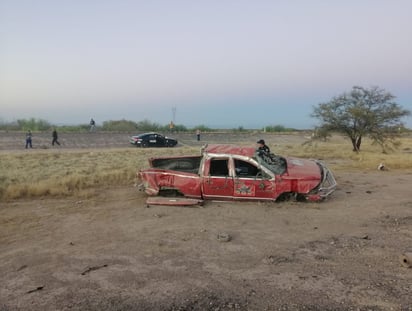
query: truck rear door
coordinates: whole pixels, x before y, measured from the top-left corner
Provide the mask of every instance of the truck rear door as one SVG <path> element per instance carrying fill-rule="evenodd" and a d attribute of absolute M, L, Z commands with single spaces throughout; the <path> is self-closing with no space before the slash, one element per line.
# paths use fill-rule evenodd
<path fill-rule="evenodd" d="M 233 178 L 230 174 L 230 168 L 229 170 L 230 161 L 230 157 L 219 157 L 217 158 L 213 158 L 206 160 L 204 164 L 203 179 L 203 184 L 202 182 L 203 190 L 203 197 L 206 199 L 233 199 L 233 194 L 234 188 Z"/>

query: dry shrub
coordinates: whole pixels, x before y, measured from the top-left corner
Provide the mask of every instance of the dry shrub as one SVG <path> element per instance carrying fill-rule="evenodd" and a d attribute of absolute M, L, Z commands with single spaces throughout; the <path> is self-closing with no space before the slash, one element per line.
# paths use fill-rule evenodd
<path fill-rule="evenodd" d="M 11 184 L 13 185 L 8 185 L 5 190 L 2 197 L 7 200 L 20 198 L 22 197 L 26 197 L 28 194 L 28 188 L 26 184 Z"/>
<path fill-rule="evenodd" d="M 88 186 L 91 186 L 91 183 L 88 183 L 89 176 L 85 175 L 71 174 L 73 175 L 69 175 L 65 176 L 58 181 L 57 185 L 61 186 L 61 187 L 65 188 L 68 193 L 73 193 L 74 191 L 82 189 Z"/>
<path fill-rule="evenodd" d="M 47 182 L 36 183 L 38 184 L 29 185 L 27 190 L 28 192 L 28 196 L 31 197 L 45 196 L 50 194 L 50 184 L 46 181 Z"/>
<path fill-rule="evenodd" d="M 88 199 L 93 198 L 96 194 L 96 190 L 94 188 L 90 188 L 88 189 L 82 189 L 77 192 L 76 193 L 76 197 L 83 199 Z"/>

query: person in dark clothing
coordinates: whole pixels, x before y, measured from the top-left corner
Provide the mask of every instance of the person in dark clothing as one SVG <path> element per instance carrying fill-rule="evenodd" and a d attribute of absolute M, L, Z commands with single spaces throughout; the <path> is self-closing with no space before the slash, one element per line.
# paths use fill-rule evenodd
<path fill-rule="evenodd" d="M 61 145 L 60 144 L 58 141 L 58 137 L 57 130 L 55 129 L 53 129 L 52 136 L 53 140 L 52 138 L 52 143 L 53 147 L 56 142 L 57 145 Z"/>
<path fill-rule="evenodd" d="M 261 139 L 257 141 L 258 148 L 256 149 L 260 152 L 258 153 L 261 153 L 265 155 L 269 155 L 270 153 L 270 148 L 266 145 L 264 140 L 262 139 Z"/>
<path fill-rule="evenodd" d="M 28 130 L 26 133 L 26 143 L 25 148 L 27 149 L 28 147 L 32 148 L 32 135 L 31 130 Z"/>
<path fill-rule="evenodd" d="M 94 132 L 95 130 L 95 120 L 92 118 L 91 117 L 90 124 L 90 132 Z"/>

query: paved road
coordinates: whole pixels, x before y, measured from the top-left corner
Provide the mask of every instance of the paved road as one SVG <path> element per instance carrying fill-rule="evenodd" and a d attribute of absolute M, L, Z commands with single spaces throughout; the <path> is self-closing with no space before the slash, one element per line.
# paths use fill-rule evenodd
<path fill-rule="evenodd" d="M 62 146 L 51 146 L 52 136 L 51 132 L 34 132 L 32 140 L 34 149 L 67 148 L 71 149 L 94 148 L 116 148 L 133 147 L 129 142 L 129 138 L 133 133 L 94 132 L 96 133 L 59 133 L 59 141 Z M 308 134 L 304 133 L 294 134 L 275 134 L 254 132 L 242 133 L 201 133 L 201 141 L 197 141 L 196 133 L 173 133 L 167 135 L 177 139 L 179 143 L 178 146 L 201 146 L 207 143 L 220 143 L 254 145 L 258 139 L 264 138 L 268 144 L 272 146 L 285 143 L 301 143 L 308 139 Z M 0 132 L 0 150 L 21 150 L 25 148 L 25 132 Z"/>

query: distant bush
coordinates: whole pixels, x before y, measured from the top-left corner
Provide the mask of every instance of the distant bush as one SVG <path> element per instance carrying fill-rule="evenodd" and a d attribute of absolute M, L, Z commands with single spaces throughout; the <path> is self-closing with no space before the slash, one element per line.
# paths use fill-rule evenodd
<path fill-rule="evenodd" d="M 3 130 L 20 130 L 24 131 L 28 130 L 37 131 L 43 131 L 47 130 L 52 126 L 48 121 L 41 119 L 29 118 L 31 119 L 19 119 L 16 121 L 11 122 L 7 123 L 0 123 L 0 129 Z"/>
<path fill-rule="evenodd" d="M 266 126 L 265 129 L 266 132 L 291 132 L 296 131 L 296 129 L 290 128 L 286 128 L 285 126 L 281 125 L 272 125 L 270 126 Z"/>
<path fill-rule="evenodd" d="M 57 126 L 45 120 L 32 118 L 30 119 L 20 119 L 15 121 L 9 122 L 0 122 L 0 130 L 7 131 L 26 131 L 28 130 L 40 132 L 43 131 L 47 131 L 54 127 L 58 128 L 61 132 L 80 132 L 89 130 L 89 125 L 85 124 L 86 125 L 69 125 Z"/>
<path fill-rule="evenodd" d="M 332 134 L 327 128 L 321 127 L 317 127 L 312 134 L 312 139 L 316 139 L 326 141 L 332 136 Z"/>
<path fill-rule="evenodd" d="M 158 131 L 163 127 L 159 124 L 154 122 L 152 122 L 146 119 L 136 123 L 136 125 L 135 129 L 138 131 L 143 132 Z"/>
<path fill-rule="evenodd" d="M 137 123 L 133 121 L 123 119 L 121 120 L 116 120 L 104 121 L 102 126 L 102 130 L 105 131 L 126 131 L 128 132 L 135 131 L 137 127 Z"/>
<path fill-rule="evenodd" d="M 183 125 L 175 125 L 174 127 L 174 131 L 179 132 L 187 132 L 188 130 L 188 128 Z"/>
<path fill-rule="evenodd" d="M 240 126 L 237 128 L 232 129 L 233 132 L 246 132 L 247 130 L 242 126 Z"/>
<path fill-rule="evenodd" d="M 68 125 L 56 126 L 60 132 L 69 132 L 73 133 L 84 132 L 88 132 L 90 129 L 90 125 L 88 124 L 81 124 L 79 125 Z M 97 126 L 96 128 L 98 128 Z"/>
<path fill-rule="evenodd" d="M 12 122 L 6 122 L 0 121 L 0 130 L 7 131 L 15 131 L 22 130 L 19 128 L 19 124 L 16 121 Z"/>
<path fill-rule="evenodd" d="M 17 120 L 17 122 L 22 130 L 30 130 L 28 129 L 35 131 L 43 131 L 48 130 L 52 125 L 47 121 L 42 119 L 38 119 L 33 118 L 29 119 L 23 119 Z"/>
<path fill-rule="evenodd" d="M 162 132 L 186 132 L 188 129 L 183 125 L 173 124 L 173 128 L 170 127 L 170 123 L 159 128 L 159 131 Z"/>
<path fill-rule="evenodd" d="M 215 130 L 211 128 L 204 125 L 200 125 L 193 127 L 194 128 L 190 131 L 194 131 L 199 130 L 202 132 L 211 132 L 215 131 Z"/>

